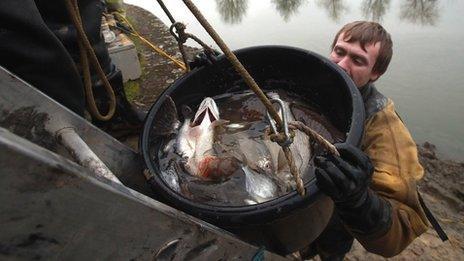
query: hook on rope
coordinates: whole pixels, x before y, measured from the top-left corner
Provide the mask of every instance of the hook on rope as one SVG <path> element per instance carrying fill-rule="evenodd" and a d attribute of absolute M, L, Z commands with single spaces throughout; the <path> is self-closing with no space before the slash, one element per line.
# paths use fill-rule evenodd
<path fill-rule="evenodd" d="M 209 46 L 196 36 L 192 34 L 185 32 L 186 28 L 186 24 L 179 22 L 175 22 L 170 26 L 169 30 L 171 34 L 175 39 L 177 41 L 178 45 L 180 51 L 187 68 L 187 71 L 191 70 L 193 65 L 193 68 L 202 66 L 206 64 L 213 64 L 217 59 L 217 57 L 220 53 Z M 191 63 L 188 60 L 187 54 L 185 50 L 184 45 L 188 39 L 191 39 L 199 44 L 205 50 L 201 53 L 196 56 Z"/>
<path fill-rule="evenodd" d="M 279 111 L 281 115 L 282 120 L 283 138 L 278 138 L 274 140 L 282 147 L 287 147 L 291 145 L 293 141 L 293 137 L 290 134 L 285 110 L 284 103 L 281 99 L 277 98 L 272 98 L 274 99 L 269 99 L 272 104 L 276 103 L 279 107 Z M 275 122 L 272 118 L 269 112 L 270 111 L 267 111 L 267 115 L 266 117 L 269 123 L 274 136 L 279 135 L 279 133 Z"/>

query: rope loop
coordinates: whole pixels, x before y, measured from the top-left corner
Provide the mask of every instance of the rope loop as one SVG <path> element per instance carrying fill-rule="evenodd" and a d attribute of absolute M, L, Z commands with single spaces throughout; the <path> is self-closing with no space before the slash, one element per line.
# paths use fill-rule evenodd
<path fill-rule="evenodd" d="M 275 142 L 280 145 L 278 146 L 285 147 L 289 147 L 292 142 L 292 137 L 290 137 L 282 133 L 278 133 L 276 134 L 270 134 L 269 137 L 272 142 Z"/>
<path fill-rule="evenodd" d="M 79 9 L 77 0 L 66 0 L 66 7 L 70 18 L 76 30 L 81 63 L 81 67 L 84 80 L 84 84 L 86 100 L 88 105 L 89 111 L 94 118 L 103 121 L 109 121 L 115 113 L 116 109 L 116 95 L 103 70 L 92 46 L 88 38 L 84 29 L 82 20 Z M 93 93 L 90 71 L 90 64 L 97 73 L 109 98 L 109 105 L 108 112 L 103 115 L 97 106 Z"/>
<path fill-rule="evenodd" d="M 184 44 L 187 40 L 189 37 L 187 33 L 185 32 L 186 28 L 186 25 L 180 22 L 176 22 L 171 25 L 169 30 L 171 34 L 179 43 Z"/>

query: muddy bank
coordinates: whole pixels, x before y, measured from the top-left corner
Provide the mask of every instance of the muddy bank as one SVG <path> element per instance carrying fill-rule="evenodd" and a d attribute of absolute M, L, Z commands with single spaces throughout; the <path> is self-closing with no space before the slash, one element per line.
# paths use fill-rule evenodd
<path fill-rule="evenodd" d="M 142 76 L 137 81 L 130 81 L 124 86 L 131 102 L 139 108 L 144 110 L 148 110 L 160 94 L 171 84 L 184 73 L 175 63 L 160 55 L 154 50 L 142 42 L 139 38 L 130 36 L 136 46 L 140 63 L 142 68 Z M 138 32 L 142 36 L 177 60 L 182 61 L 182 56 L 180 52 L 176 41 L 169 31 L 169 28 L 148 11 L 131 5 L 125 5 L 128 19 Z M 201 50 L 186 45 L 185 49 L 187 53 L 188 57 L 192 57 Z"/>
<path fill-rule="evenodd" d="M 438 158 L 435 146 L 428 143 L 419 146 L 420 160 L 425 170 L 425 176 L 418 184 L 420 191 L 429 207 L 450 237 L 450 242 L 443 243 L 438 237 L 434 230 L 430 229 L 416 240 L 404 251 L 392 260 L 461 260 L 464 256 L 464 182 L 463 178 L 464 168 L 464 162 L 459 162 Z M 137 45 L 143 73 L 141 79 L 132 82 L 126 86 L 132 100 L 135 105 L 143 109 L 148 109 L 162 91 L 183 74 L 182 70 L 175 66 L 174 63 L 162 57 L 136 39 L 132 38 Z M 175 40 L 170 34 L 167 27 L 158 19 L 148 12 L 138 7 L 126 5 L 127 15 L 139 33 L 148 39 L 153 43 L 178 59 L 182 60 Z M 384 260 L 379 256 L 368 253 L 357 242 L 346 259 L 351 260 Z M 192 55 L 200 50 L 194 48 L 188 48 L 188 53 Z"/>

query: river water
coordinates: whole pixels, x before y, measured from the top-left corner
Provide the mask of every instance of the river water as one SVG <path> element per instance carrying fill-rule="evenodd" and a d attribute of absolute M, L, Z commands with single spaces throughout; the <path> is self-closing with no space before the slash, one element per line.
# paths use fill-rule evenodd
<path fill-rule="evenodd" d="M 394 47 L 394 54 L 388 71 L 375 83 L 380 91 L 394 100 L 398 112 L 409 129 L 417 143 L 428 141 L 436 145 L 441 155 L 451 159 L 464 160 L 464 89 L 462 81 L 462 75 L 464 71 L 464 28 L 464 1 L 457 0 L 276 0 L 198 0 L 194 2 L 232 50 L 250 46 L 276 44 L 300 47 L 327 56 L 334 36 L 341 26 L 355 20 L 372 20 L 380 22 L 392 36 Z M 165 4 L 170 10 L 175 19 L 187 23 L 187 31 L 194 34 L 209 44 L 215 46 L 213 42 L 190 13 L 181 0 L 164 0 Z M 169 20 L 155 0 L 125 0 L 126 3 L 133 4 L 148 10 L 169 25 Z M 188 42 L 191 46 L 196 44 Z"/>

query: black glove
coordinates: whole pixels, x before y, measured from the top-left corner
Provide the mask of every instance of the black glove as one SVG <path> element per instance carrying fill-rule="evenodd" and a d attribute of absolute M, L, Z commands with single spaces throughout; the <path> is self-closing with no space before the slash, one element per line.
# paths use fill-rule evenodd
<path fill-rule="evenodd" d="M 359 149 L 351 145 L 345 144 L 335 144 L 341 157 L 332 155 L 324 157 L 316 157 L 316 175 L 318 188 L 333 199 L 336 209 L 345 224 L 349 227 L 351 231 L 360 234 L 369 234 L 386 232 L 391 227 L 391 207 L 388 201 L 385 200 L 369 189 L 369 186 L 374 168 L 368 156 Z"/>

